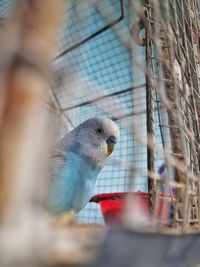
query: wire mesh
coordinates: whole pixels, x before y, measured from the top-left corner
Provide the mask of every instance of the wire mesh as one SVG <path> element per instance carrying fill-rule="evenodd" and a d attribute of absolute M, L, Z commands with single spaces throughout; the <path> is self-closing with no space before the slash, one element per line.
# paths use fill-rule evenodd
<path fill-rule="evenodd" d="M 84 120 L 94 116 L 105 116 L 114 119 L 120 127 L 120 142 L 115 151 L 114 155 L 108 162 L 98 178 L 95 189 L 94 194 L 103 193 L 131 191 L 128 187 L 130 174 L 130 163 L 134 162 L 147 173 L 146 146 L 142 146 L 135 142 L 131 130 L 131 121 L 133 116 L 143 117 L 141 124 L 144 133 L 146 132 L 145 119 L 145 107 L 146 103 L 145 96 L 145 81 L 142 76 L 137 78 L 133 84 L 131 49 L 129 48 L 130 37 L 129 33 L 130 29 L 129 1 L 106 1 L 90 2 L 75 1 L 67 11 L 67 16 L 70 22 L 76 13 L 76 20 L 72 23 L 68 23 L 68 31 L 64 30 L 61 34 L 62 43 L 66 46 L 61 49 L 61 56 L 59 55 L 55 61 L 56 75 L 59 81 L 55 80 L 54 91 L 59 102 L 61 111 L 63 116 L 70 119 L 75 126 Z M 78 219 L 82 222 L 103 222 L 101 213 L 98 206 L 94 203 L 88 203 L 85 209 L 79 214 Z M 136 180 L 135 186 L 135 190 L 147 191 L 147 180 L 145 175 Z M 68 36 L 78 28 L 81 33 L 74 36 L 75 41 L 68 42 Z M 67 127 L 71 127 L 70 123 L 66 120 Z"/>
<path fill-rule="evenodd" d="M 167 1 L 163 4 L 156 1 L 147 1 L 145 8 L 143 22 L 147 30 L 146 40 L 147 50 L 147 66 L 151 67 L 147 71 L 147 91 L 150 95 L 147 100 L 149 104 L 150 114 L 154 105 L 159 102 L 162 107 L 162 113 L 159 107 L 157 113 L 159 119 L 163 118 L 163 124 L 159 125 L 162 138 L 162 143 L 165 154 L 166 161 L 168 161 L 168 172 L 167 176 L 182 184 L 184 189 L 173 188 L 176 196 L 175 208 L 173 216 L 173 220 L 174 224 L 180 223 L 183 228 L 196 221 L 195 218 L 198 212 L 198 193 L 199 165 L 198 156 L 199 152 L 198 115 L 199 105 L 198 101 L 199 95 L 199 75 L 197 67 L 199 60 L 199 55 L 195 46 L 198 46 L 198 37 L 193 38 L 194 28 L 194 20 L 198 17 L 197 12 L 197 6 L 195 1 L 183 1 L 181 6 L 178 1 Z M 155 151 L 158 143 L 151 142 L 149 148 L 150 152 L 148 160 L 151 164 L 149 169 L 155 171 L 154 167 L 156 158 Z M 155 122 L 152 118 L 152 115 L 148 115 L 148 122 L 150 137 L 155 136 Z M 149 185 L 149 191 L 153 199 L 156 189 L 157 191 L 155 180 L 149 179 L 151 183 Z M 167 143 L 168 148 L 166 150 L 166 142 L 164 136 L 166 132 L 168 128 L 167 136 L 169 136 Z M 197 20 L 195 26 L 198 27 Z M 177 168 L 180 163 L 181 167 Z"/>
<path fill-rule="evenodd" d="M 162 192 L 173 195 L 176 199 L 171 217 L 174 226 L 180 225 L 184 228 L 198 221 L 199 211 L 199 89 L 199 7 L 197 1 L 166 1 L 161 3 L 155 0 L 150 1 L 130 1 L 74 1 L 64 15 L 71 21 L 76 17 L 72 23 L 68 23 L 61 35 L 62 45 L 55 62 L 58 80 L 54 86 L 54 91 L 60 105 L 62 115 L 69 119 L 75 125 L 92 116 L 107 116 L 115 119 L 120 127 L 121 139 L 113 156 L 98 178 L 94 194 L 107 192 L 148 191 L 150 200 L 150 208 L 154 214 L 156 206 L 158 193 Z M 89 203 L 79 215 L 79 220 L 90 222 L 102 222 L 100 211 L 94 203 Z M 131 172 L 131 163 L 134 167 L 134 176 Z M 69 122 L 66 118 L 67 127 L 71 127 Z M 130 184 L 130 177 L 135 182 Z M 163 167 L 165 171 L 158 172 Z"/>
<path fill-rule="evenodd" d="M 61 135 L 79 124 L 86 119 L 96 116 L 106 116 L 116 121 L 120 129 L 120 141 L 117 145 L 115 151 L 100 174 L 96 183 L 94 194 L 105 193 L 141 191 L 149 193 L 149 208 L 157 226 L 163 223 L 156 219 L 156 210 L 160 193 L 171 196 L 172 200 L 170 211 L 170 215 L 166 214 L 168 222 L 171 226 L 178 227 L 185 231 L 192 226 L 200 228 L 200 214 L 199 210 L 200 200 L 200 167 L 199 163 L 200 155 L 199 139 L 200 107 L 200 8 L 197 0 L 168 0 L 164 1 L 152 0 L 135 1 L 127 0 L 83 0 L 70 0 L 64 11 L 63 26 L 59 36 L 59 48 L 53 60 L 54 80 L 51 86 L 52 91 L 51 100 L 62 118 Z M 99 206 L 95 203 L 90 202 L 77 216 L 78 221 L 90 223 L 94 222 L 103 223 L 103 219 Z M 13 1 L 0 1 L 0 13 L 3 18 Z"/>

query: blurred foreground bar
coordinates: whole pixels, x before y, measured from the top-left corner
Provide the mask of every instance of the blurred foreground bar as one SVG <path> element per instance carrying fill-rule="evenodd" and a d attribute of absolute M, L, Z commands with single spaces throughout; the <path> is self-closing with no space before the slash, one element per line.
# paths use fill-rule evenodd
<path fill-rule="evenodd" d="M 42 156 L 45 156 L 45 144 L 47 144 L 45 137 L 46 115 L 43 106 L 43 102 L 46 95 L 50 76 L 50 63 L 56 48 L 56 41 L 62 6 L 62 1 L 47 0 L 43 1 L 37 0 L 33 1 L 29 0 L 16 1 L 15 8 L 8 17 L 4 20 L 1 30 L 1 37 L 4 41 L 0 48 L 1 68 L 0 84 L 1 88 L 0 93 L 1 102 L 0 117 L 0 168 L 1 172 L 0 179 L 0 217 L 1 221 L 5 214 L 5 210 L 14 216 L 11 220 L 16 219 L 20 212 L 24 207 L 25 203 L 30 197 L 34 187 L 41 175 L 38 170 L 42 171 L 41 163 L 44 160 L 39 156 L 42 150 Z"/>
<path fill-rule="evenodd" d="M 33 262 L 40 261 L 40 256 L 36 257 L 42 239 L 41 234 L 45 231 L 39 227 L 42 222 L 38 214 L 39 205 L 35 204 L 38 200 L 41 188 L 45 180 L 46 164 L 51 137 L 51 132 L 48 126 L 49 120 L 49 115 L 44 106 L 44 99 L 47 97 L 49 84 L 51 78 L 50 63 L 55 54 L 59 22 L 60 22 L 63 0 L 22 0 L 15 2 L 15 7 L 7 18 L 3 19 L 0 30 L 0 97 L 1 101 L 0 108 L 0 266 L 33 266 Z"/>

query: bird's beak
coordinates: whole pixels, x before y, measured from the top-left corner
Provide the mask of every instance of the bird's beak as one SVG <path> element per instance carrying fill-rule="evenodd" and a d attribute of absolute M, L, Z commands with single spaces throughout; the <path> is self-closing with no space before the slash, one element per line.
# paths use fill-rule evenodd
<path fill-rule="evenodd" d="M 107 140 L 106 140 L 108 152 L 109 155 L 113 152 L 114 148 L 115 145 L 117 141 L 115 137 L 113 136 L 109 136 Z"/>

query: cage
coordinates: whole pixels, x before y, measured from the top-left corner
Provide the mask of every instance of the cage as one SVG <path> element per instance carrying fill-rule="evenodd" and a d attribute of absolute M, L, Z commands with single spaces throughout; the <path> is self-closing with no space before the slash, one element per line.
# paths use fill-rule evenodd
<path fill-rule="evenodd" d="M 120 128 L 121 138 L 113 156 L 108 162 L 98 178 L 94 194 L 141 191 L 149 193 L 150 209 L 154 210 L 156 203 L 156 195 L 161 192 L 175 196 L 176 200 L 173 209 L 173 223 L 180 226 L 187 225 L 198 221 L 198 215 L 199 135 L 199 36 L 199 9 L 197 1 L 168 1 L 161 3 L 154 1 L 73 1 L 64 14 L 64 27 L 60 34 L 60 39 L 58 53 L 54 60 L 55 72 L 55 79 L 52 89 L 54 97 L 66 129 L 70 129 L 91 116 L 106 116 L 115 120 Z M 94 203 L 90 202 L 78 216 L 78 220 L 82 222 L 95 222 L 102 223 L 102 217 L 99 207 Z"/>
<path fill-rule="evenodd" d="M 157 189 L 161 192 L 167 191 L 172 193 L 178 190 L 183 184 L 191 194 L 190 201 L 185 197 L 183 206 L 190 205 L 192 214 L 197 214 L 198 192 L 199 123 L 198 119 L 199 111 L 199 9 L 197 1 L 168 1 L 162 4 L 155 1 L 106 1 L 77 1 L 66 3 L 62 21 L 62 28 L 60 32 L 58 50 L 52 62 L 55 75 L 55 79 L 51 85 L 51 100 L 49 106 L 55 108 L 61 117 L 61 135 L 92 116 L 103 116 L 111 118 L 120 126 L 120 142 L 117 146 L 113 156 L 108 162 L 98 178 L 95 188 L 94 194 L 140 191 L 149 193 L 151 209 L 155 205 L 154 200 Z M 90 202 L 78 216 L 78 220 L 82 222 L 103 222 L 100 208 L 94 203 Z M 1 13 L 3 18 L 15 1 L 1 1 Z M 187 170 L 178 169 L 177 162 L 184 166 Z M 181 204 L 183 199 L 176 196 L 176 203 Z M 176 222 L 180 220 L 176 210 Z M 160 168 L 164 168 L 163 173 L 159 173 Z M 185 181 L 189 174 L 190 180 Z"/>
<path fill-rule="evenodd" d="M 56 136 L 57 140 L 85 120 L 92 117 L 107 117 L 116 122 L 120 130 L 120 139 L 112 155 L 107 161 L 105 166 L 98 176 L 92 197 L 83 210 L 76 215 L 76 224 L 122 226 L 129 229 L 139 229 L 143 226 L 142 230 L 167 233 L 178 233 L 199 232 L 200 226 L 200 127 L 200 6 L 197 0 L 167 0 L 163 1 L 153 0 L 69 0 L 64 2 L 63 14 L 61 15 L 62 25 L 58 35 L 58 48 L 51 59 L 51 64 L 53 71 L 53 79 L 48 82 L 48 100 L 45 100 L 45 108 L 56 117 L 55 129 L 59 121 L 58 132 Z M 0 0 L 0 14 L 2 23 L 10 9 L 20 3 L 16 1 Z"/>

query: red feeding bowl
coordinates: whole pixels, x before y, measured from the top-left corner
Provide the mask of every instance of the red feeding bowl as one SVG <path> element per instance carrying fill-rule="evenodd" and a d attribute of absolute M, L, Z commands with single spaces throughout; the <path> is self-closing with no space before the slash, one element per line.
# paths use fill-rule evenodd
<path fill-rule="evenodd" d="M 120 224 L 121 220 L 121 215 L 125 208 L 125 200 L 127 195 L 126 191 L 122 193 L 111 193 L 95 195 L 96 196 L 92 197 L 90 201 L 93 202 L 99 203 L 103 216 L 104 220 L 106 224 Z M 167 220 L 168 216 L 169 212 L 170 214 L 172 200 L 170 195 L 165 195 L 161 193 L 160 193 L 158 197 L 158 208 L 156 213 L 158 221 L 159 220 Z M 146 192 L 136 192 L 130 194 L 133 195 L 134 199 L 137 200 L 137 204 L 138 206 L 147 217 L 149 217 L 149 194 Z"/>

